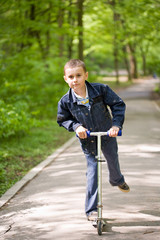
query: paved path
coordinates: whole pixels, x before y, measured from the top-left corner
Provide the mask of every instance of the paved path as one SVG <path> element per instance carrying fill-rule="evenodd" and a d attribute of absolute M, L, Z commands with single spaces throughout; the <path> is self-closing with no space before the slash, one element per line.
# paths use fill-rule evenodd
<path fill-rule="evenodd" d="M 93 228 L 90 222 L 86 221 L 84 211 L 86 162 L 80 148 L 77 140 L 64 152 L 59 155 L 56 160 L 42 171 L 32 180 L 5 206 L 0 210 L 0 239 L 17 240 L 27 240 L 34 239 L 41 240 L 45 239 L 49 240 L 53 239 L 78 240 L 92 240 L 96 239 L 119 240 L 156 240 L 160 239 L 160 138 L 160 111 L 154 102 L 150 98 L 150 91 L 154 86 L 154 82 L 150 80 L 138 84 L 120 93 L 127 105 L 126 119 L 123 132 L 123 136 L 118 138 L 121 169 L 132 191 L 126 194 L 119 191 L 117 187 L 111 187 L 108 181 L 108 174 L 106 165 L 103 166 L 103 202 L 104 208 L 103 215 L 107 222 L 107 226 L 102 236 L 98 236 L 95 228 Z"/>

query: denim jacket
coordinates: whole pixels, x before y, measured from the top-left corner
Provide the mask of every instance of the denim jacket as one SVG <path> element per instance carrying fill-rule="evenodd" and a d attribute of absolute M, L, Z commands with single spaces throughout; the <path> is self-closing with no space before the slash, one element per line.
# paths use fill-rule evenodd
<path fill-rule="evenodd" d="M 89 109 L 84 105 L 79 103 L 71 88 L 61 99 L 58 104 L 58 108 L 57 121 L 59 125 L 64 127 L 69 131 L 75 131 L 78 126 L 82 126 L 93 132 L 94 131 L 106 131 L 113 126 L 117 126 L 121 129 L 124 121 L 125 109 L 125 104 L 122 100 L 116 93 L 112 91 L 110 87 L 106 85 L 98 83 L 90 83 L 86 81 L 86 84 L 88 91 L 90 107 Z M 109 107 L 111 111 L 107 108 Z"/>

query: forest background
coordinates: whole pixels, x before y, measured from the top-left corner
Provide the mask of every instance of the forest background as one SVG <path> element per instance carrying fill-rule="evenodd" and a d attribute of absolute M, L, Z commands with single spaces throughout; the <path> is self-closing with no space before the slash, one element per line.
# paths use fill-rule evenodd
<path fill-rule="evenodd" d="M 89 81 L 102 81 L 104 76 L 110 76 L 114 70 L 115 80 L 115 84 L 120 86 L 119 76 L 122 69 L 126 71 L 129 84 L 140 75 L 143 76 L 160 74 L 160 0 L 136 0 L 132 1 L 124 0 L 47 0 L 43 1 L 35 0 L 0 0 L 0 63 L 1 67 L 0 74 L 0 194 L 2 194 L 19 179 L 31 168 L 41 161 L 55 149 L 68 139 L 70 135 L 64 130 L 58 127 L 56 123 L 57 103 L 60 98 L 68 89 L 63 79 L 63 67 L 66 61 L 72 58 L 78 58 L 85 61 L 89 74 Z"/>

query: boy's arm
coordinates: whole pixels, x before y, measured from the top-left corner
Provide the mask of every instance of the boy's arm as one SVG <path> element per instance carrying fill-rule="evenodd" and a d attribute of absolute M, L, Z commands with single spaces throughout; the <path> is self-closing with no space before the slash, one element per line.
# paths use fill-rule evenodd
<path fill-rule="evenodd" d="M 60 125 L 58 126 L 63 126 L 65 128 L 69 131 L 76 131 L 76 129 L 80 126 L 82 126 L 82 124 L 81 124 L 77 121 L 73 117 L 69 110 L 61 101 L 61 99 L 58 104 L 57 122 Z"/>
<path fill-rule="evenodd" d="M 124 122 L 125 116 L 125 112 L 126 106 L 122 99 L 108 86 L 107 85 L 103 88 L 103 92 L 104 100 L 105 104 L 109 106 L 111 110 L 112 114 L 112 126 L 117 127 L 120 129 L 122 128 Z"/>

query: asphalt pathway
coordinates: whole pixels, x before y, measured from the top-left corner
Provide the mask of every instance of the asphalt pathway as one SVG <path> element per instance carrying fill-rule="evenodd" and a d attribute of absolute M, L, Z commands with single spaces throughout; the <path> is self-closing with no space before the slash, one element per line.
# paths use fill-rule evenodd
<path fill-rule="evenodd" d="M 17 240 L 43 239 L 88 240 L 100 239 L 119 240 L 156 240 L 160 239 L 160 134 L 160 111 L 158 107 L 150 97 L 151 91 L 155 85 L 155 79 L 140 82 L 127 89 L 119 94 L 125 101 L 127 105 L 126 118 L 123 131 L 123 136 L 118 138 L 119 146 L 119 153 L 121 169 L 131 189 L 130 193 L 123 193 L 116 187 L 112 187 L 108 182 L 108 172 L 105 162 L 103 165 L 103 216 L 107 224 L 102 236 L 98 236 L 96 230 L 86 219 L 84 212 L 86 169 L 86 162 L 77 139 L 73 139 L 71 144 L 65 150 L 58 155 L 55 161 L 45 168 L 16 194 L 6 205 L 1 208 L 0 215 L 0 239 Z"/>

